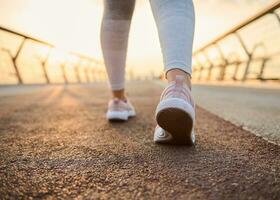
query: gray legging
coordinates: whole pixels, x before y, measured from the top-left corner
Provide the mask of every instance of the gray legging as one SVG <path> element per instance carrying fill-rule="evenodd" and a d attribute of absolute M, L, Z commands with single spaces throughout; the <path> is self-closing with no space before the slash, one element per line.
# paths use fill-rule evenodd
<path fill-rule="evenodd" d="M 150 2 L 154 17 L 157 25 L 164 62 L 164 69 L 165 73 L 171 69 L 180 69 L 191 75 L 193 35 L 194 35 L 194 23 L 195 19 L 194 14 L 193 4 L 192 0 L 150 0 Z M 110 85 L 112 90 L 119 90 L 124 88 L 124 83 L 125 67 L 130 25 L 135 5 L 135 0 L 104 0 L 104 4 L 105 8 L 103 18 L 101 30 L 101 44 L 105 63 L 109 79 Z"/>

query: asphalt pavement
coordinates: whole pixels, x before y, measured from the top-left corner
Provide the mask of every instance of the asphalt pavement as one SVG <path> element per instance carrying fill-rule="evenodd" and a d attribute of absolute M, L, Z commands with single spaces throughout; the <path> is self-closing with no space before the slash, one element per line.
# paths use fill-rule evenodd
<path fill-rule="evenodd" d="M 157 145 L 152 142 L 154 128 L 156 124 L 154 118 L 154 111 L 163 87 L 151 81 L 128 83 L 128 95 L 136 108 L 137 116 L 124 123 L 110 123 L 105 120 L 105 113 L 108 99 L 110 95 L 106 84 L 74 85 L 65 87 L 55 86 L 50 89 L 2 96 L 0 98 L 0 199 L 139 199 L 280 199 L 280 147 L 252 134 L 244 129 L 209 112 L 198 106 L 196 123 L 197 143 L 195 147 L 165 145 Z"/>
<path fill-rule="evenodd" d="M 193 87 L 193 93 L 198 105 L 220 117 L 242 127 L 247 130 L 269 141 L 280 145 L 280 85 L 278 82 L 278 87 L 274 86 L 268 87 L 262 87 L 262 84 L 256 86 L 247 84 L 242 85 L 234 84 L 230 85 L 218 84 L 213 85 L 201 84 L 195 84 Z"/>

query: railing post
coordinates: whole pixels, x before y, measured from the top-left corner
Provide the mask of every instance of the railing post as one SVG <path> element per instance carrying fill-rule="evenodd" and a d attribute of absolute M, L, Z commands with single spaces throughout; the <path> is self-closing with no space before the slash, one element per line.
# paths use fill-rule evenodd
<path fill-rule="evenodd" d="M 232 80 L 236 81 L 238 79 L 236 78 L 239 68 L 239 67 L 241 63 L 240 61 L 237 61 L 235 65 L 236 65 L 235 69 L 234 70 L 233 77 L 232 75 Z"/>
<path fill-rule="evenodd" d="M 62 73 L 62 74 L 64 81 L 65 84 L 68 84 L 68 80 L 66 75 L 65 66 L 65 62 L 62 62 L 60 65 L 60 66 Z"/>
<path fill-rule="evenodd" d="M 95 82 L 96 81 L 94 69 L 93 67 L 91 70 L 93 82 Z"/>
<path fill-rule="evenodd" d="M 20 44 L 16 53 L 15 56 L 11 56 L 15 71 L 18 81 L 18 84 L 23 84 L 23 81 L 21 75 L 19 71 L 19 67 L 17 63 L 17 60 L 20 53 L 25 43 L 26 39 L 27 38 L 23 38 L 23 39 Z"/>
<path fill-rule="evenodd" d="M 90 76 L 91 72 L 92 62 L 91 58 L 90 60 L 89 58 L 88 63 L 87 75 L 89 78 L 89 82 L 92 82 L 92 77 Z"/>
<path fill-rule="evenodd" d="M 82 83 L 81 82 L 79 71 L 79 67 L 77 66 L 75 66 L 74 71 L 75 71 L 75 75 L 78 83 Z"/>
<path fill-rule="evenodd" d="M 200 80 L 202 75 L 203 66 L 199 60 L 197 58 L 196 61 L 198 64 L 199 65 L 198 76 L 197 80 Z"/>
<path fill-rule="evenodd" d="M 88 66 L 84 68 L 84 72 L 86 76 L 86 80 L 88 84 L 90 81 L 89 75 L 88 72 Z"/>
<path fill-rule="evenodd" d="M 280 25 L 280 16 L 278 14 L 278 12 L 277 14 L 274 10 L 273 13 L 276 17 Z"/>
<path fill-rule="evenodd" d="M 268 58 L 264 58 L 262 62 L 262 63 L 258 77 L 258 79 L 263 80 L 265 80 L 263 78 L 264 68 L 265 70 L 266 63 L 268 60 Z"/>
<path fill-rule="evenodd" d="M 266 56 L 265 52 L 264 55 L 264 57 L 263 57 L 261 66 L 260 71 L 257 77 L 259 79 L 263 80 L 263 75 L 266 63 L 268 59 Z M 255 52 L 259 47 L 263 47 L 264 51 L 265 51 L 266 48 L 265 47 L 264 43 L 259 43 L 255 45 L 252 50 L 251 54 L 252 58 Z"/>
<path fill-rule="evenodd" d="M 214 66 L 214 65 L 211 61 L 207 53 L 203 51 L 203 54 L 209 64 L 210 64 L 208 73 L 207 78 L 208 82 L 211 78 L 212 69 Z"/>
<path fill-rule="evenodd" d="M 221 68 L 220 73 L 219 80 L 222 80 L 220 81 L 224 80 L 226 66 L 228 65 L 228 61 L 225 56 L 222 50 L 218 44 L 216 42 L 214 45 L 220 55 L 220 56 L 222 59 L 224 63 L 221 65 Z"/>
<path fill-rule="evenodd" d="M 41 63 L 43 71 L 46 81 L 47 85 L 48 83 L 49 85 L 50 81 L 46 68 L 46 65 L 51 53 L 52 49 L 53 48 L 49 48 L 49 49 L 45 58 Z"/>
<path fill-rule="evenodd" d="M 76 78 L 79 84 L 80 82 L 81 84 L 81 80 L 79 71 L 79 67 L 81 66 L 82 61 L 81 58 L 77 64 L 76 62 L 74 69 Z"/>
<path fill-rule="evenodd" d="M 248 58 L 248 60 L 246 64 L 244 73 L 242 79 L 242 81 L 245 81 L 247 78 L 247 74 L 248 76 L 249 69 L 252 59 L 252 55 L 247 48 L 243 40 L 240 35 L 236 32 L 235 31 L 235 35 L 240 43 L 242 47 Z"/>
<path fill-rule="evenodd" d="M 229 64 L 233 65 L 234 67 L 235 65 L 234 71 L 231 77 L 232 80 L 236 81 L 237 79 L 236 77 L 238 72 L 239 66 L 241 63 L 240 59 L 237 53 L 233 52 L 229 54 L 228 58 Z M 231 61 L 230 59 L 231 59 L 232 56 L 234 58 L 235 56 L 235 60 Z"/>

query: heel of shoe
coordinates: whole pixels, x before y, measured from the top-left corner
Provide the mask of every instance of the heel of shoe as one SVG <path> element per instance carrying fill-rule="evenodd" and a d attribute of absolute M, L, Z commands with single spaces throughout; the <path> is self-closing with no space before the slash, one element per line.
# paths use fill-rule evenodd
<path fill-rule="evenodd" d="M 195 114 L 194 115 L 194 110 L 192 106 L 186 102 L 180 99 L 175 98 L 171 98 L 166 100 L 161 101 L 157 107 L 156 114 L 156 120 L 159 126 L 170 133 L 171 134 L 173 139 L 173 143 L 178 144 L 184 144 L 193 145 L 194 143 L 194 134 L 193 130 Z"/>
<path fill-rule="evenodd" d="M 126 111 L 108 111 L 106 114 L 106 118 L 110 121 L 127 121 L 128 119 L 128 112 Z"/>

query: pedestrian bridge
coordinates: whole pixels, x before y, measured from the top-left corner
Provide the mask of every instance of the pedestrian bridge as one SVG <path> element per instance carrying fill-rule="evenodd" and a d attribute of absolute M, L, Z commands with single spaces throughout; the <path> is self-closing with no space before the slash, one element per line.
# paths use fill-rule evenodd
<path fill-rule="evenodd" d="M 0 26 L 0 71 L 0 199 L 35 198 L 39 199 L 56 198 L 70 199 L 74 198 L 81 199 L 219 199 L 280 199 L 280 193 L 280 81 L 280 17 L 280 1 L 276 2 L 194 52 L 193 92 L 197 105 L 196 127 L 197 143 L 195 147 L 165 145 L 155 145 L 152 140 L 155 124 L 154 111 L 161 92 L 166 83 L 156 76 L 138 78 L 129 73 L 127 86 L 129 97 L 136 107 L 137 115 L 126 123 L 108 123 L 105 118 L 106 105 L 110 95 L 105 82 L 106 78 L 102 61 L 74 52 L 60 52 L 52 44 Z"/>

